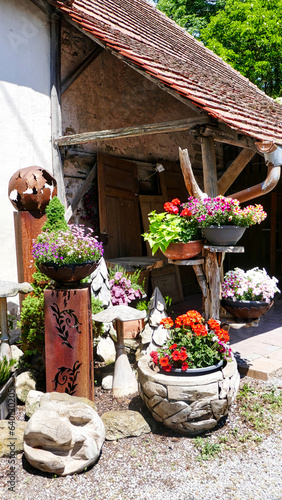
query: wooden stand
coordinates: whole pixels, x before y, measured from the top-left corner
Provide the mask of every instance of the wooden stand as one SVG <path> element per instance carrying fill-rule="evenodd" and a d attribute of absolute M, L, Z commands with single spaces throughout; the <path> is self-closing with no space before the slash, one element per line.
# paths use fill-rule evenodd
<path fill-rule="evenodd" d="M 54 290 L 44 290 L 45 337 L 46 388 L 46 392 L 61 392 L 94 400 L 94 379 L 93 356 L 92 326 L 90 285 L 77 285 L 77 288 L 58 288 Z"/>
<path fill-rule="evenodd" d="M 203 312 L 206 319 L 212 318 L 215 319 L 219 319 L 220 313 L 221 284 L 223 276 L 223 264 L 225 253 L 240 253 L 244 252 L 244 247 L 240 246 L 226 246 L 204 245 L 204 254 L 203 258 L 193 259 L 189 260 L 173 261 L 169 260 L 169 263 L 177 265 L 192 265 L 202 291 L 203 299 Z"/>

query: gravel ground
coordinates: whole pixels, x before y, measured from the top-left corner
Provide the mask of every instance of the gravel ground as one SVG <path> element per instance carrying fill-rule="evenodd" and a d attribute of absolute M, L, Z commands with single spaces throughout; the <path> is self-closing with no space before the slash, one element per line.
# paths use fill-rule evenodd
<path fill-rule="evenodd" d="M 56 477 L 39 471 L 30 466 L 22 454 L 17 455 L 16 463 L 16 487 L 14 492 L 8 491 L 8 459 L 4 458 L 0 459 L 0 498 L 36 500 L 77 498 L 81 499 L 108 500 L 163 500 L 164 497 L 175 500 L 209 500 L 214 499 L 253 500 L 282 500 L 281 466 L 282 462 L 281 429 L 281 406 L 274 409 L 273 405 L 263 405 L 251 392 L 243 399 L 238 399 L 232 408 L 226 420 L 213 431 L 205 434 L 198 438 L 190 438 L 174 433 L 152 420 L 150 414 L 137 394 L 130 398 L 114 400 L 110 393 L 95 387 L 95 401 L 99 415 L 110 409 L 128 409 L 140 411 L 150 424 L 152 433 L 136 438 L 130 438 L 104 443 L 100 459 L 91 469 L 76 475 L 64 477 Z M 258 394 L 270 393 L 274 387 L 281 391 L 282 387 L 282 379 L 277 379 L 271 382 L 258 382 L 246 377 L 241 381 L 241 389 L 245 383 Z M 20 407 L 17 413 L 17 419 L 24 419 L 24 407 Z M 249 408 L 254 419 L 247 413 Z"/>

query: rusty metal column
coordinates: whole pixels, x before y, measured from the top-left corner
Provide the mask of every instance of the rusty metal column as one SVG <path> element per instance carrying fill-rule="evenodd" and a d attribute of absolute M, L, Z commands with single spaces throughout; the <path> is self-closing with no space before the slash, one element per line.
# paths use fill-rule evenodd
<path fill-rule="evenodd" d="M 44 295 L 45 330 L 45 353 L 46 375 L 46 391 L 66 393 L 71 395 L 85 397 L 94 401 L 94 378 L 93 355 L 92 322 L 90 284 L 76 285 L 76 288 L 57 288 L 53 290 L 49 289 L 45 290 Z"/>

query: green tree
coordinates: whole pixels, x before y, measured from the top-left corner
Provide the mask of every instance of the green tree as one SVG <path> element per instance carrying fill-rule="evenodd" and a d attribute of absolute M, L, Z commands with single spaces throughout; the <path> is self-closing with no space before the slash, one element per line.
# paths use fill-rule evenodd
<path fill-rule="evenodd" d="M 158 9 L 165 13 L 170 18 L 184 28 L 194 36 L 199 38 L 201 30 L 208 24 L 211 17 L 215 15 L 218 10 L 224 7 L 226 0 L 158 0 L 157 5 Z"/>
<path fill-rule="evenodd" d="M 227 0 L 224 8 L 211 18 L 208 26 L 201 31 L 201 38 L 205 45 L 222 58 L 266 93 L 274 98 L 282 94 L 282 0 Z"/>

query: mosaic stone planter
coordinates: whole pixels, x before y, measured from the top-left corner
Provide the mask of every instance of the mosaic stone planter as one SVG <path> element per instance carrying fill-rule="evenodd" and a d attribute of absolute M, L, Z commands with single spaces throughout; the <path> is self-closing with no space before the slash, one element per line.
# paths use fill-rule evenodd
<path fill-rule="evenodd" d="M 139 393 L 155 420 L 179 433 L 192 436 L 200 434 L 216 426 L 219 420 L 228 413 L 228 411 L 235 399 L 239 386 L 240 378 L 237 367 L 237 363 L 235 359 L 213 373 L 198 375 L 177 376 L 158 373 L 154 372 L 149 366 L 150 356 L 146 355 L 138 363 L 138 371 Z"/>

